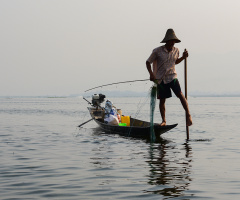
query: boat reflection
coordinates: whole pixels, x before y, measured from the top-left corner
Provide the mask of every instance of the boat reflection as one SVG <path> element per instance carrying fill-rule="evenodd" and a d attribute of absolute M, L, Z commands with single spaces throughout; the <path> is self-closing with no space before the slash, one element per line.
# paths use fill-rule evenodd
<path fill-rule="evenodd" d="M 158 145 L 154 144 L 150 145 L 149 153 L 149 157 L 147 161 L 150 167 L 150 171 L 148 184 L 154 186 L 144 192 L 148 193 L 159 194 L 168 197 L 178 197 L 184 195 L 184 191 L 188 190 L 191 180 L 191 171 L 192 153 L 192 149 L 188 143 L 183 144 L 180 148 L 178 144 L 177 146 L 173 146 L 172 144 L 167 141 L 162 139 Z"/>

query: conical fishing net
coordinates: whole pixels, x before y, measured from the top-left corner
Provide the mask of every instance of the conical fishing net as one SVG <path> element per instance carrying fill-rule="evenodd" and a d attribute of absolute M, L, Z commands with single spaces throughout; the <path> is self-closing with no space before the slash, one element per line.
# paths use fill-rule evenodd
<path fill-rule="evenodd" d="M 150 94 L 151 98 L 150 103 L 150 136 L 151 142 L 154 142 L 156 138 L 155 136 L 154 129 L 154 113 L 156 101 L 157 85 L 158 84 L 154 84 L 151 89 L 151 93 Z"/>

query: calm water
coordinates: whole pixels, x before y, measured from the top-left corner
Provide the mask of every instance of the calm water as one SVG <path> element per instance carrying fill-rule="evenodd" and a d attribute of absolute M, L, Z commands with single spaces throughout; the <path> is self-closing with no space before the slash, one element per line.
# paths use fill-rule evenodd
<path fill-rule="evenodd" d="M 186 143 L 184 113 L 178 99 L 174 98 L 167 101 L 167 124 L 180 123 L 176 128 L 162 135 L 162 142 L 152 144 L 147 141 L 121 137 L 117 135 L 108 135 L 99 129 L 93 121 L 80 128 L 75 127 L 90 118 L 86 108 L 88 104 L 81 98 L 0 98 L 0 156 L 1 160 L 0 171 L 0 199 L 4 200 L 17 199 L 107 199 L 222 199 L 240 199 L 240 138 L 239 134 L 240 104 L 240 98 L 189 98 L 190 109 L 195 124 L 190 129 L 190 141 Z M 117 107 L 122 109 L 123 114 L 135 117 L 138 110 L 141 109 L 137 117 L 149 121 L 149 99 L 141 98 L 110 98 Z M 155 114 L 155 122 L 161 121 L 157 108 Z"/>

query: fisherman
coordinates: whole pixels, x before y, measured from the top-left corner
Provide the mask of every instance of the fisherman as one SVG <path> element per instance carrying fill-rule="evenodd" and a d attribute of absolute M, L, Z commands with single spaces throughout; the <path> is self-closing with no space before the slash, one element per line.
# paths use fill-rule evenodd
<path fill-rule="evenodd" d="M 178 64 L 188 57 L 188 52 L 185 48 L 182 57 L 179 57 L 179 52 L 178 48 L 174 47 L 174 43 L 180 43 L 181 41 L 177 38 L 173 29 L 168 29 L 164 38 L 161 43 L 165 43 L 165 45 L 155 48 L 149 58 L 147 59 L 146 64 L 148 71 L 150 75 L 150 80 L 157 83 L 157 98 L 160 99 L 159 107 L 162 120 L 161 126 L 166 126 L 165 108 L 165 104 L 166 98 L 172 98 L 171 89 L 180 100 L 182 105 L 186 112 L 186 119 L 187 117 L 186 123 L 187 127 L 192 125 L 192 119 L 189 110 L 187 101 L 181 91 L 181 87 L 177 78 L 177 74 L 175 68 L 175 64 Z M 153 64 L 153 71 L 151 67 L 152 62 Z"/>

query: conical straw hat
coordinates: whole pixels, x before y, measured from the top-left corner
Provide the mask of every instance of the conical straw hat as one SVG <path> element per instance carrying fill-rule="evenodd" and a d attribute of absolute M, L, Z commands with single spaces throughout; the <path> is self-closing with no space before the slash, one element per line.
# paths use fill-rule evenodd
<path fill-rule="evenodd" d="M 161 43 L 165 43 L 170 40 L 176 40 L 176 43 L 180 43 L 181 41 L 177 38 L 173 29 L 168 29 L 166 33 L 165 37 L 162 41 Z"/>

